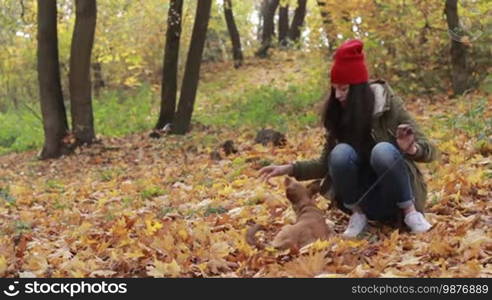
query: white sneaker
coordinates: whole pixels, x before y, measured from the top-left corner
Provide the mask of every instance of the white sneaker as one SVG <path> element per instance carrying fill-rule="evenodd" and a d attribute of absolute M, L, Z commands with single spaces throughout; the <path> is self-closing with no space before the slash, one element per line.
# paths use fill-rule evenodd
<path fill-rule="evenodd" d="M 343 232 L 343 237 L 348 238 L 354 238 L 358 236 L 365 228 L 368 222 L 366 217 L 365 214 L 357 213 L 359 212 L 355 212 L 351 215 L 347 229 Z"/>
<path fill-rule="evenodd" d="M 421 213 L 417 211 L 414 211 L 407 214 L 404 219 L 405 224 L 410 228 L 412 233 L 422 233 L 427 231 L 432 227 L 430 223 L 426 220 L 422 213 Z"/>

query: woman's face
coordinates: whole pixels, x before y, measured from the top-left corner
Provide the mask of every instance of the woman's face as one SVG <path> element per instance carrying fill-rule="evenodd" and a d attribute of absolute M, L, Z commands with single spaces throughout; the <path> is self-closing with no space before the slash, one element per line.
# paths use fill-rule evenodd
<path fill-rule="evenodd" d="M 335 90 L 335 96 L 338 101 L 339 100 L 343 107 L 346 103 L 347 96 L 349 88 L 349 84 L 332 84 L 332 86 Z"/>

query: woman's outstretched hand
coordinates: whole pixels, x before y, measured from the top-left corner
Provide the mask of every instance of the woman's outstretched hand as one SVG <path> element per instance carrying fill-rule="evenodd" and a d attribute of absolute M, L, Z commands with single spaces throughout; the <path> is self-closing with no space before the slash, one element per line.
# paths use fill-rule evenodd
<path fill-rule="evenodd" d="M 284 165 L 276 165 L 264 167 L 259 171 L 259 177 L 263 180 L 269 182 L 269 179 L 273 177 L 285 175 L 292 175 L 293 173 L 293 165 L 291 164 L 288 164 Z"/>

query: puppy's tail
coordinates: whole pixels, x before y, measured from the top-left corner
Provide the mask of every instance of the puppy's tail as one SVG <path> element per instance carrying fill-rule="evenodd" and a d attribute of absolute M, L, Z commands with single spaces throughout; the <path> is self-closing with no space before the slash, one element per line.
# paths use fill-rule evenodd
<path fill-rule="evenodd" d="M 264 231 L 266 230 L 265 226 L 257 224 L 254 224 L 249 227 L 246 234 L 246 240 L 249 245 L 254 246 L 259 249 L 264 249 L 264 245 L 260 243 L 256 240 L 255 235 L 258 231 Z"/>

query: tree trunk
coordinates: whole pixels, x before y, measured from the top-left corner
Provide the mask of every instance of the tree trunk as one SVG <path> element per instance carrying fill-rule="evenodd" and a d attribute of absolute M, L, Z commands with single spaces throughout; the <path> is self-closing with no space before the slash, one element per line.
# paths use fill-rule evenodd
<path fill-rule="evenodd" d="M 267 1 L 266 8 L 264 11 L 265 15 L 263 17 L 262 46 L 256 51 L 255 55 L 259 57 L 266 57 L 268 50 L 271 46 L 272 38 L 274 34 L 274 20 L 275 12 L 279 4 L 279 0 L 264 0 Z"/>
<path fill-rule="evenodd" d="M 199 0 L 197 6 L 195 20 L 186 65 L 181 91 L 176 119 L 173 125 L 172 133 L 179 134 L 184 134 L 188 132 L 191 121 L 199 80 L 199 76 L 201 63 L 203 52 L 211 10 L 212 0 Z"/>
<path fill-rule="evenodd" d="M 37 18 L 38 24 L 37 66 L 40 96 L 40 101 L 43 120 L 43 126 L 45 139 L 43 148 L 40 157 L 42 159 L 55 158 L 65 153 L 65 149 L 63 139 L 66 135 L 68 131 L 68 125 L 61 87 L 58 54 L 57 23 L 57 11 L 56 0 L 38 0 L 38 14 Z"/>
<path fill-rule="evenodd" d="M 243 60 L 243 56 L 241 44 L 240 37 L 234 18 L 232 7 L 232 3 L 231 0 L 224 0 L 224 13 L 227 25 L 228 31 L 229 32 L 232 44 L 234 63 L 235 68 L 241 67 Z"/>
<path fill-rule="evenodd" d="M 74 30 L 72 38 L 70 61 L 70 66 L 69 83 L 71 103 L 72 129 L 76 140 L 76 145 L 91 144 L 95 139 L 94 125 L 92 103 L 92 90 L 90 74 L 91 56 L 94 41 L 97 13 L 96 0 L 76 0 L 76 16 Z"/>
<path fill-rule="evenodd" d="M 279 44 L 282 48 L 288 46 L 289 23 L 289 6 L 288 4 L 285 6 L 281 6 L 279 10 L 279 19 L 278 30 L 279 34 L 278 36 L 279 40 Z"/>
<path fill-rule="evenodd" d="M 182 16 L 183 0 L 171 0 L 168 12 L 165 52 L 163 60 L 163 69 L 161 89 L 161 106 L 159 118 L 157 123 L 154 129 L 162 129 L 167 124 L 172 124 L 174 120 L 176 108 L 177 86 L 178 61 L 180 44 L 181 30 Z"/>
<path fill-rule="evenodd" d="M 467 52 L 466 45 L 452 37 L 451 42 L 451 52 L 452 74 L 452 79 L 453 89 L 455 94 L 462 94 L 470 87 L 468 86 L 469 80 L 469 74 L 467 66 Z M 457 3 L 458 0 L 446 0 L 445 11 L 449 30 L 460 36 L 462 35 L 463 31 L 459 23 L 459 19 Z"/>
<path fill-rule="evenodd" d="M 301 29 L 303 26 L 306 13 L 306 10 L 307 0 L 298 0 L 298 5 L 295 11 L 290 30 L 289 35 L 290 39 L 294 42 L 298 42 L 300 39 L 301 33 Z"/>

